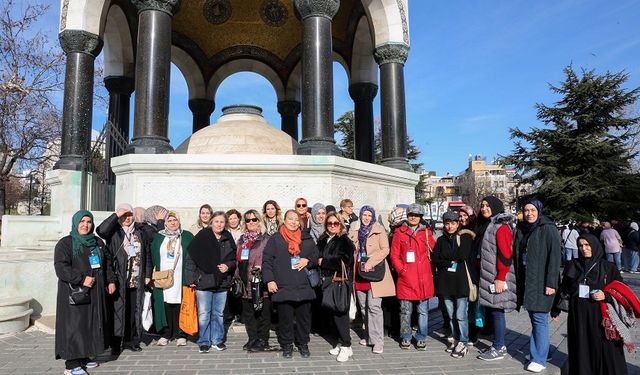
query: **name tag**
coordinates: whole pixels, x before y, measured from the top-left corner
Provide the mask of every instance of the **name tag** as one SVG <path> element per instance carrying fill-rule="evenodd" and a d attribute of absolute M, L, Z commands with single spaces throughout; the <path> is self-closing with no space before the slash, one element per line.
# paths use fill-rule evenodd
<path fill-rule="evenodd" d="M 249 258 L 249 249 L 245 248 L 242 248 L 241 253 L 241 260 L 248 260 Z"/>
<path fill-rule="evenodd" d="M 415 252 L 411 250 L 406 253 L 406 262 L 409 263 L 414 263 L 415 261 Z"/>
<path fill-rule="evenodd" d="M 134 257 L 135 257 L 137 253 L 136 248 L 136 246 L 132 244 L 131 244 L 127 246 L 127 251 L 129 258 Z"/>
<path fill-rule="evenodd" d="M 453 263 L 448 269 L 447 267 L 447 271 L 452 272 L 456 272 L 458 264 L 459 263 Z"/>
<path fill-rule="evenodd" d="M 97 255 L 93 255 L 89 257 L 89 259 L 90 265 L 92 269 L 96 269 L 101 267 L 100 262 L 100 257 Z"/>
<path fill-rule="evenodd" d="M 291 257 L 291 269 L 296 269 L 296 264 L 300 261 L 300 257 L 298 256 L 294 256 L 296 257 Z"/>
<path fill-rule="evenodd" d="M 589 294 L 590 290 L 589 286 L 585 284 L 579 284 L 579 291 L 578 289 L 579 294 L 579 298 L 589 298 Z"/>

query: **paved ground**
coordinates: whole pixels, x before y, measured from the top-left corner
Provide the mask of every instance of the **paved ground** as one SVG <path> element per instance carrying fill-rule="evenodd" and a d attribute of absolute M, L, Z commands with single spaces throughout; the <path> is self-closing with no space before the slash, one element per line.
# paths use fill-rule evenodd
<path fill-rule="evenodd" d="M 490 341 L 481 338 L 477 348 L 471 348 L 469 355 L 462 359 L 454 359 L 444 352 L 445 344 L 436 332 L 442 328 L 442 321 L 437 311 L 430 315 L 431 336 L 428 340 L 427 352 L 401 350 L 395 341 L 386 338 L 384 355 L 373 355 L 368 348 L 357 345 L 357 336 L 352 330 L 354 357 L 346 363 L 339 363 L 327 352 L 331 347 L 322 337 L 312 337 L 310 346 L 312 357 L 304 360 L 296 352 L 293 359 L 283 359 L 280 352 L 249 354 L 240 349 L 246 341 L 246 333 L 230 331 L 227 351 L 199 354 L 195 343 L 179 348 L 173 346 L 161 347 L 153 346 L 143 347 L 145 351 L 138 353 L 125 352 L 115 361 L 102 362 L 98 368 L 89 371 L 93 374 L 264 374 L 413 374 L 523 374 L 526 363 L 525 356 L 528 352 L 528 345 L 530 325 L 526 312 L 507 314 L 507 345 L 510 353 L 503 361 L 483 362 L 475 358 L 479 349 L 486 348 Z M 0 337 L 0 374 L 32 374 L 63 373 L 64 361 L 54 361 L 54 336 L 32 328 L 26 332 Z M 559 368 L 566 358 L 566 320 L 551 323 L 551 360 L 545 374 L 560 374 Z M 640 375 L 640 357 L 637 353 L 627 354 L 627 362 L 630 374 Z M 640 287 L 640 276 L 624 274 L 638 294 Z M 640 333 L 640 329 L 635 328 L 636 339 Z"/>

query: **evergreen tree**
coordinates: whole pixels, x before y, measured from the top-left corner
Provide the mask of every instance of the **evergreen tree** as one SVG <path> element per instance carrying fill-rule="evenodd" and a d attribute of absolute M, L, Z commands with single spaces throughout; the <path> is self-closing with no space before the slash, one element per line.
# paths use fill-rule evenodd
<path fill-rule="evenodd" d="M 338 145 L 342 151 L 345 158 L 355 159 L 354 136 L 354 132 L 353 128 L 354 120 L 354 111 L 347 111 L 340 117 L 334 125 L 334 133 L 338 132 L 341 136 L 341 139 Z"/>
<path fill-rule="evenodd" d="M 630 162 L 636 155 L 625 146 L 629 138 L 635 134 L 631 131 L 640 123 L 640 118 L 626 115 L 624 110 L 638 101 L 640 88 L 626 89 L 622 86 L 628 79 L 628 74 L 624 72 L 599 74 L 583 70 L 579 76 L 570 66 L 564 69 L 565 79 L 558 86 L 550 85 L 551 91 L 563 97 L 552 106 L 536 104 L 537 118 L 547 126 L 539 128 L 533 128 L 528 132 L 515 128 L 510 129 L 511 137 L 514 141 L 514 148 L 511 154 L 501 159 L 504 164 L 513 165 L 524 174 L 524 181 L 538 187 L 536 195 L 543 199 L 546 213 L 559 220 L 573 219 L 590 220 L 596 217 L 607 217 L 630 218 L 640 213 L 640 175 L 632 170 Z"/>

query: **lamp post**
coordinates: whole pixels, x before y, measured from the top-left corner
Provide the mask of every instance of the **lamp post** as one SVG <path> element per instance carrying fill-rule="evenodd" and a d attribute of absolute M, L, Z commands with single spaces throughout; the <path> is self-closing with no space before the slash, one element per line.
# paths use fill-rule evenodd
<path fill-rule="evenodd" d="M 36 194 L 38 193 L 40 183 L 37 178 L 34 178 L 34 176 L 33 172 L 30 172 L 29 177 L 29 183 L 28 204 L 28 215 L 31 215 L 31 209 L 32 193 L 35 188 Z"/>
<path fill-rule="evenodd" d="M 522 180 L 522 176 L 517 173 L 515 173 L 512 178 L 512 180 L 516 182 L 515 191 L 515 206 L 516 216 L 518 212 L 519 202 L 519 187 Z"/>

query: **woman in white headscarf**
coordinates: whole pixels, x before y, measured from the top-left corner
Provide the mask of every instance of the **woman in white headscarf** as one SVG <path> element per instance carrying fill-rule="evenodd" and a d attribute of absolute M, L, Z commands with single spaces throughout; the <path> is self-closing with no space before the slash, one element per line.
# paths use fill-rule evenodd
<path fill-rule="evenodd" d="M 311 213 L 310 234 L 316 244 L 318 239 L 323 232 L 324 234 L 324 224 L 326 216 L 326 211 L 325 206 L 321 203 L 317 203 L 312 206 Z"/>

